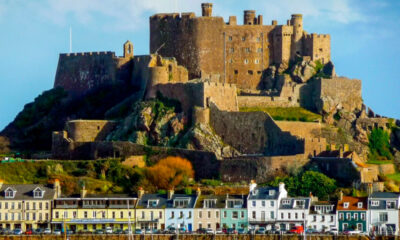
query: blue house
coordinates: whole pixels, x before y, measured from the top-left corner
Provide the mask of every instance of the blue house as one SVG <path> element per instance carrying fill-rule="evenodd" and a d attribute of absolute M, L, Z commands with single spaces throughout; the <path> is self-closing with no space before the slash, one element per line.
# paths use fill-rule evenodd
<path fill-rule="evenodd" d="M 166 228 L 169 229 L 173 228 L 182 230 L 190 232 L 195 230 L 194 227 L 194 209 L 198 195 L 175 194 L 173 190 L 169 190 L 168 195 L 167 206 L 165 210 L 165 220 Z"/>

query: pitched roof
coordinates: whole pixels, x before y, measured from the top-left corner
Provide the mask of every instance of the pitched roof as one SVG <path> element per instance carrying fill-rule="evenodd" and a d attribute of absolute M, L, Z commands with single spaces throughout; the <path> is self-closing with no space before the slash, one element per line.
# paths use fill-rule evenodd
<path fill-rule="evenodd" d="M 257 187 L 254 192 L 255 193 L 251 192 L 249 194 L 249 200 L 260 200 L 269 199 L 273 199 L 277 200 L 279 195 L 279 188 L 277 187 Z M 274 192 L 271 196 L 270 194 L 270 190 L 274 190 Z"/>
<path fill-rule="evenodd" d="M 292 198 L 288 197 L 290 198 L 282 198 L 280 203 L 279 205 L 279 209 L 308 209 L 310 205 L 310 200 L 312 199 L 305 197 L 300 197 Z M 305 201 L 304 208 L 296 208 L 295 203 L 296 200 L 303 200 Z M 283 204 L 284 201 L 288 201 L 290 203 L 286 204 Z"/>
<path fill-rule="evenodd" d="M 358 211 L 367 210 L 367 197 L 359 197 L 343 196 L 342 200 L 337 202 L 337 210 L 340 211 L 340 210 L 345 211 Z M 362 202 L 363 203 L 362 208 L 359 208 L 358 206 L 358 202 Z M 347 202 L 349 203 L 349 207 L 347 208 L 344 207 L 344 203 Z"/>
<path fill-rule="evenodd" d="M 174 200 L 180 199 L 184 199 L 188 198 L 189 200 L 189 204 L 184 208 L 194 208 L 197 199 L 197 195 L 178 194 L 177 194 L 173 194 L 172 198 L 167 201 L 167 208 L 174 208 L 173 204 Z"/>
<path fill-rule="evenodd" d="M 200 195 L 197 200 L 195 207 L 196 208 L 203 208 L 204 206 L 204 200 L 211 199 L 215 199 L 216 201 L 215 209 L 216 208 L 224 208 L 225 206 L 225 201 L 226 195 Z"/>
<path fill-rule="evenodd" d="M 52 185 L 34 184 L 3 184 L 0 189 L 0 200 L 10 200 L 10 198 L 5 198 L 5 190 L 9 188 L 10 188 L 17 192 L 15 192 L 14 200 L 36 200 L 40 199 L 49 200 L 53 199 L 55 195 L 55 191 L 52 187 Z M 39 186 L 41 190 L 45 192 L 42 198 L 34 198 L 33 191 Z"/>
<path fill-rule="evenodd" d="M 153 209 L 166 208 L 167 206 L 167 200 L 168 202 L 167 195 L 165 194 L 145 194 L 138 200 L 136 208 L 137 207 L 138 208 L 155 208 Z M 153 206 L 147 204 L 151 200 L 158 200 L 158 201 L 157 205 Z"/>
<path fill-rule="evenodd" d="M 371 198 L 392 198 L 396 199 L 399 198 L 399 193 L 387 192 L 374 192 L 368 197 Z"/>

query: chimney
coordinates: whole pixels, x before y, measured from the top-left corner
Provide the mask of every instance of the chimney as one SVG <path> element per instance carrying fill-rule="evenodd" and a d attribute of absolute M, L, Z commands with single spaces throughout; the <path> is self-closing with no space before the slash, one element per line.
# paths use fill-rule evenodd
<path fill-rule="evenodd" d="M 282 182 L 280 182 L 279 185 L 279 193 L 286 191 L 285 190 L 285 184 Z"/>
<path fill-rule="evenodd" d="M 344 152 L 346 152 L 351 151 L 349 149 L 349 145 L 348 144 L 344 144 Z"/>
<path fill-rule="evenodd" d="M 278 24 L 277 20 L 272 20 L 272 21 L 271 25 L 276 26 Z"/>
<path fill-rule="evenodd" d="M 335 151 L 336 149 L 336 145 L 335 144 L 331 144 L 330 147 L 330 151 Z"/>
<path fill-rule="evenodd" d="M 372 194 L 374 192 L 372 183 L 368 183 L 367 188 L 367 192 L 368 196 Z"/>
<path fill-rule="evenodd" d="M 258 24 L 259 25 L 263 25 L 263 15 L 258 15 L 258 22 L 257 20 Z"/>
<path fill-rule="evenodd" d="M 143 197 L 144 193 L 144 189 L 141 187 L 139 187 L 138 190 L 138 198 L 141 199 Z"/>
<path fill-rule="evenodd" d="M 343 199 L 343 193 L 342 189 L 339 193 L 339 201 L 342 201 Z"/>
<path fill-rule="evenodd" d="M 310 191 L 309 196 L 311 200 L 311 202 L 317 202 L 318 201 L 318 197 L 317 196 L 313 196 L 312 191 L 311 193 Z"/>
<path fill-rule="evenodd" d="M 198 187 L 196 190 L 196 195 L 199 196 L 201 195 L 201 189 Z"/>
<path fill-rule="evenodd" d="M 342 158 L 344 157 L 343 150 L 343 149 L 341 146 L 339 149 L 339 157 Z"/>
<path fill-rule="evenodd" d="M 57 198 L 61 196 L 61 187 L 59 179 L 54 179 L 53 188 L 55 191 L 55 198 Z"/>
<path fill-rule="evenodd" d="M 213 4 L 211 3 L 203 3 L 201 4 L 202 10 L 202 16 L 205 17 L 211 17 L 212 15 L 212 10 Z"/>
<path fill-rule="evenodd" d="M 249 191 L 251 195 L 254 195 L 255 191 L 255 190 L 257 186 L 256 182 L 253 180 L 251 180 L 249 187 Z"/>
<path fill-rule="evenodd" d="M 237 25 L 237 20 L 236 16 L 230 16 L 229 19 L 229 25 Z"/>
<path fill-rule="evenodd" d="M 168 200 L 172 199 L 172 198 L 174 194 L 174 189 L 173 188 L 169 190 L 168 191 Z"/>
<path fill-rule="evenodd" d="M 85 198 L 87 194 L 87 189 L 86 191 L 85 186 L 83 186 L 80 192 L 80 196 L 81 198 Z"/>

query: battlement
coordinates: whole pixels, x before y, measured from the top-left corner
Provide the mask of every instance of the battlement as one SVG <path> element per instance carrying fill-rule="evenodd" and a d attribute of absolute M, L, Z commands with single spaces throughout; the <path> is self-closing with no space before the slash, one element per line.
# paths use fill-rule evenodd
<path fill-rule="evenodd" d="M 100 51 L 96 52 L 85 52 L 67 53 L 62 53 L 61 52 L 60 57 L 66 57 L 83 56 L 110 56 L 115 57 L 115 52 L 109 51 L 103 51 L 99 52 Z"/>
<path fill-rule="evenodd" d="M 236 86 L 235 84 L 227 83 L 220 83 L 216 82 L 206 81 L 204 83 L 205 86 L 216 87 L 232 88 L 235 88 L 236 90 Z"/>
<path fill-rule="evenodd" d="M 309 40 L 317 38 L 328 38 L 329 40 L 330 36 L 329 34 L 322 34 L 310 33 L 312 34 L 308 34 L 304 36 L 306 40 Z"/>
<path fill-rule="evenodd" d="M 150 20 L 154 20 L 169 19 L 181 19 L 181 14 L 179 13 L 158 13 L 160 14 L 155 14 L 150 17 Z M 191 13 L 190 16 L 195 17 L 195 14 L 193 13 Z M 188 14 L 184 13 L 182 14 L 185 16 Z"/>

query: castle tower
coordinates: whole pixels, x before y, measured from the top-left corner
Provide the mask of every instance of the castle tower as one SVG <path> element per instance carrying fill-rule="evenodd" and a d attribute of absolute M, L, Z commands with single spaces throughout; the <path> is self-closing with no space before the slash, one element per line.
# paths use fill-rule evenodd
<path fill-rule="evenodd" d="M 303 28 L 303 23 L 302 14 L 292 14 L 291 18 L 290 23 L 293 27 L 292 47 L 292 57 L 296 55 L 297 54 L 302 55 L 303 53 L 302 49 L 303 45 L 302 46 Z"/>
<path fill-rule="evenodd" d="M 245 10 L 244 13 L 244 19 L 243 24 L 246 25 L 255 25 L 256 21 L 256 14 L 255 10 Z"/>
<path fill-rule="evenodd" d="M 211 17 L 212 15 L 212 10 L 213 4 L 211 3 L 203 3 L 201 4 L 202 10 L 202 16 L 205 17 Z"/>
<path fill-rule="evenodd" d="M 132 58 L 134 56 L 133 53 L 133 46 L 132 42 L 130 42 L 129 40 L 125 42 L 123 46 L 123 53 L 124 58 Z"/>

